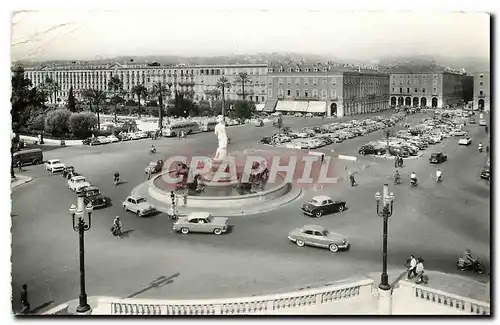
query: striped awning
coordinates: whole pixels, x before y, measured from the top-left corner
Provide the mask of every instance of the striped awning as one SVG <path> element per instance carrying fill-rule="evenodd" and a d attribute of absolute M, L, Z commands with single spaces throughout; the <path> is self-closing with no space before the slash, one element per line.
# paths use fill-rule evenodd
<path fill-rule="evenodd" d="M 290 112 L 294 111 L 295 103 L 294 101 L 278 101 L 276 108 L 276 111 L 283 111 Z"/>
<path fill-rule="evenodd" d="M 266 101 L 263 111 L 269 113 L 273 113 L 275 110 L 276 106 L 278 102 L 278 100 L 276 99 L 270 99 Z"/>
<path fill-rule="evenodd" d="M 308 104 L 307 112 L 312 113 L 326 113 L 326 102 L 322 101 L 309 101 L 309 106 Z"/>

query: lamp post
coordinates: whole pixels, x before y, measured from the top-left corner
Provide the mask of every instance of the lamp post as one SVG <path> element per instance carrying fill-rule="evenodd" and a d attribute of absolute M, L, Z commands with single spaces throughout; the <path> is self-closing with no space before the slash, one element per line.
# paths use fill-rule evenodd
<path fill-rule="evenodd" d="M 389 193 L 388 184 L 384 184 L 383 189 L 383 200 L 382 202 L 383 206 L 381 210 L 380 205 L 380 201 L 382 196 L 378 190 L 375 194 L 377 213 L 378 216 L 383 218 L 383 269 L 381 277 L 381 282 L 379 285 L 379 289 L 387 291 L 391 289 L 391 287 L 388 282 L 387 265 L 387 248 L 388 226 L 388 219 L 392 216 L 393 210 L 393 205 L 395 197 L 394 193 Z"/>
<path fill-rule="evenodd" d="M 77 206 L 73 205 L 69 208 L 70 215 L 72 216 L 73 228 L 75 232 L 78 232 L 79 236 L 79 251 L 80 273 L 80 287 L 79 304 L 76 310 L 78 314 L 85 314 L 90 311 L 90 307 L 87 301 L 87 295 L 85 291 L 85 276 L 84 253 L 84 232 L 90 230 L 91 226 L 91 216 L 93 209 L 91 202 L 85 207 L 83 196 L 79 196 L 77 202 Z M 85 211 L 88 216 L 88 225 L 85 221 Z"/>

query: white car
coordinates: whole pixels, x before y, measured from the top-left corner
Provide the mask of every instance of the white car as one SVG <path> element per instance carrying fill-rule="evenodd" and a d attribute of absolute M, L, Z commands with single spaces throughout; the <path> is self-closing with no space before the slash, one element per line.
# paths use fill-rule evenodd
<path fill-rule="evenodd" d="M 483 119 L 482 118 L 479 122 L 479 126 L 486 126 L 487 124 L 485 120 Z"/>
<path fill-rule="evenodd" d="M 107 144 L 111 142 L 106 136 L 98 136 L 97 139 L 101 144 Z"/>
<path fill-rule="evenodd" d="M 296 137 L 303 138 L 307 138 L 312 136 L 311 133 L 307 132 L 296 132 L 294 133 L 298 136 Z"/>
<path fill-rule="evenodd" d="M 132 140 L 137 140 L 142 138 L 141 134 L 138 132 L 130 134 Z"/>
<path fill-rule="evenodd" d="M 120 141 L 116 136 L 112 135 L 111 135 L 107 137 L 108 140 L 113 143 L 115 142 L 119 142 Z"/>
<path fill-rule="evenodd" d="M 44 165 L 46 170 L 52 172 L 52 173 L 61 172 L 64 170 L 65 166 L 59 159 L 50 159 L 52 160 L 48 160 Z"/>
<path fill-rule="evenodd" d="M 136 214 L 137 216 L 142 217 L 149 215 L 156 212 L 157 211 L 155 207 L 148 202 L 147 201 L 144 197 L 139 196 L 135 196 L 131 195 L 133 196 L 128 196 L 124 202 L 122 204 L 124 210 L 127 211 L 127 210 L 132 212 Z"/>
<path fill-rule="evenodd" d="M 469 137 L 465 138 L 459 139 L 458 144 L 461 145 L 466 145 L 466 146 L 470 145 L 472 141 L 471 142 L 471 138 L 467 138 Z"/>
<path fill-rule="evenodd" d="M 84 176 L 78 175 L 80 176 L 75 176 L 71 177 L 68 181 L 68 188 L 74 192 L 77 193 L 81 193 L 83 189 L 90 186 L 90 184 L 86 179 Z"/>

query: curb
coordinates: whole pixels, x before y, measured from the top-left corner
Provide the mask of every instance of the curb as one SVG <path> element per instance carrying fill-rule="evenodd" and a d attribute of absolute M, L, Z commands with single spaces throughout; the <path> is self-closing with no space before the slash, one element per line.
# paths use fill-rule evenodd
<path fill-rule="evenodd" d="M 11 189 L 30 182 L 34 179 L 33 178 L 28 176 L 28 177 L 23 176 L 21 177 L 18 176 L 17 178 L 21 178 L 20 179 L 16 181 L 11 183 Z"/>

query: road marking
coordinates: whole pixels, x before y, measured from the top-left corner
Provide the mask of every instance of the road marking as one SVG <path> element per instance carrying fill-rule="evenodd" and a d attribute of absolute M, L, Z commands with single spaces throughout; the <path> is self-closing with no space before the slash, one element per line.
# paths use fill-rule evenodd
<path fill-rule="evenodd" d="M 340 159 L 353 161 L 357 161 L 357 157 L 353 156 L 338 155 L 340 156 L 337 157 Z"/>

